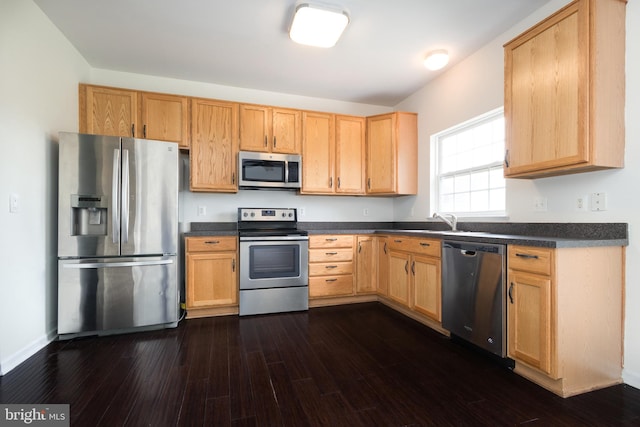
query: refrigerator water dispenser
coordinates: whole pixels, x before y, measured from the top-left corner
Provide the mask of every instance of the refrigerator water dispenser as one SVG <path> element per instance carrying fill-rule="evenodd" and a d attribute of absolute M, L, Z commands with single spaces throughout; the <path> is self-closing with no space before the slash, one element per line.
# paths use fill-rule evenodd
<path fill-rule="evenodd" d="M 71 235 L 78 236 L 107 236 L 107 226 L 108 204 L 106 196 L 92 195 L 71 195 Z"/>

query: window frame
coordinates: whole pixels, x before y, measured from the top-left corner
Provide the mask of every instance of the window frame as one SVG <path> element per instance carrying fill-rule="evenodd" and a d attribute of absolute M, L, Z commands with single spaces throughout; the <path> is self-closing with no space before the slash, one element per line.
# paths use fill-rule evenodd
<path fill-rule="evenodd" d="M 430 179 L 431 183 L 430 188 L 430 215 L 436 212 L 447 213 L 452 213 L 461 218 L 503 218 L 507 217 L 506 204 L 506 180 L 505 178 L 504 197 L 504 210 L 471 211 L 463 212 L 440 211 L 440 181 L 443 176 L 454 176 L 463 173 L 472 173 L 475 171 L 489 171 L 498 167 L 503 167 L 503 161 L 502 159 L 480 166 L 476 166 L 465 169 L 461 169 L 443 174 L 438 173 L 441 163 L 440 154 L 440 141 L 444 138 L 460 133 L 471 128 L 478 127 L 485 123 L 489 122 L 500 117 L 504 118 L 504 107 L 502 106 L 441 131 L 431 135 L 430 140 Z"/>

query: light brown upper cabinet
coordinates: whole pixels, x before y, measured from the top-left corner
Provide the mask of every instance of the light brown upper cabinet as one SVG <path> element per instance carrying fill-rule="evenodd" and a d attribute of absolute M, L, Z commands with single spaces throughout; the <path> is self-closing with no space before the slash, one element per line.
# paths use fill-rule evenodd
<path fill-rule="evenodd" d="M 237 164 L 238 142 L 238 112 L 239 108 L 237 103 L 193 98 L 191 102 L 191 119 L 190 180 L 191 191 L 232 192 L 237 192 Z"/>
<path fill-rule="evenodd" d="M 579 0 L 573 2 L 505 45 L 505 104 L 506 135 L 505 176 L 515 178 L 533 178 L 612 168 L 623 168 L 625 130 L 624 115 L 625 93 L 625 16 L 626 0 Z"/>
<path fill-rule="evenodd" d="M 299 154 L 301 145 L 301 111 L 297 110 L 271 107 L 258 105 L 240 104 L 240 150 L 247 151 Z"/>
<path fill-rule="evenodd" d="M 103 135 L 131 137 L 137 136 L 135 127 L 138 109 L 137 92 L 129 90 L 80 84 L 79 89 L 79 132 L 83 133 Z"/>
<path fill-rule="evenodd" d="M 364 178 L 365 118 L 356 116 L 336 115 L 325 113 L 303 112 L 303 180 L 301 193 L 320 194 L 364 194 Z"/>
<path fill-rule="evenodd" d="M 141 100 L 141 110 L 142 138 L 166 141 L 177 142 L 180 148 L 184 149 L 188 149 L 190 140 L 189 127 L 189 105 L 187 97 L 156 93 L 142 92 L 140 96 Z"/>
<path fill-rule="evenodd" d="M 416 113 L 399 112 L 367 117 L 367 154 L 366 171 L 367 175 L 366 188 L 367 194 L 393 195 L 417 195 L 417 160 L 418 156 L 417 141 L 417 117 Z"/>

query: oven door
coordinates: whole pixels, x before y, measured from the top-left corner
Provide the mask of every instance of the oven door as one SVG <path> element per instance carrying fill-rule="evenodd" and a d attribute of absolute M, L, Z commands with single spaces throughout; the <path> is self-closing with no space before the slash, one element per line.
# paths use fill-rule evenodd
<path fill-rule="evenodd" d="M 240 237 L 240 290 L 308 286 L 308 236 L 291 236 L 287 237 L 279 236 L 277 237 L 262 237 L 258 238 Z"/>

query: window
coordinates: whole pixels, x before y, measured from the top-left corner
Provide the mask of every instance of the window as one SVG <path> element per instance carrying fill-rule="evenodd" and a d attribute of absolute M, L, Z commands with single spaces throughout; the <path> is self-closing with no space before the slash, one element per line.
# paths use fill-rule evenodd
<path fill-rule="evenodd" d="M 504 110 L 500 108 L 432 136 L 432 174 L 433 192 L 432 204 L 434 211 L 452 213 L 469 216 L 488 216 L 505 215 L 505 180 L 503 174 L 504 136 Z"/>

